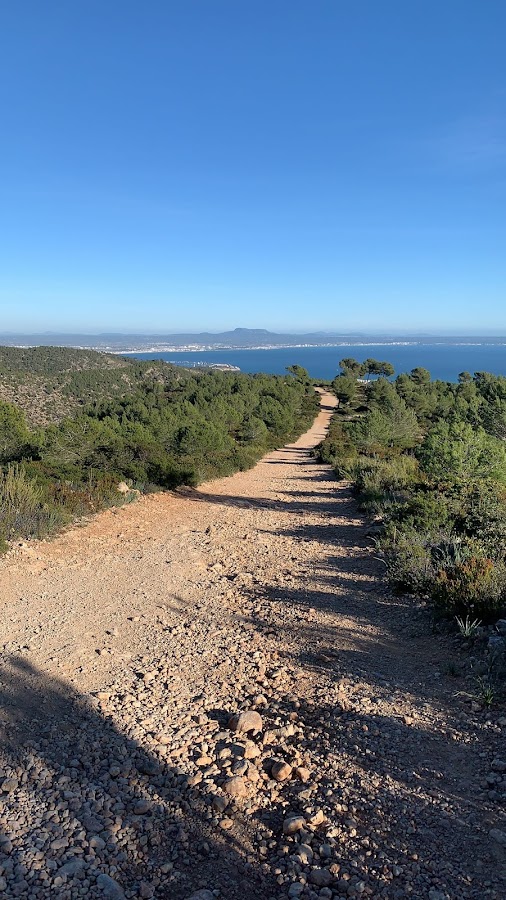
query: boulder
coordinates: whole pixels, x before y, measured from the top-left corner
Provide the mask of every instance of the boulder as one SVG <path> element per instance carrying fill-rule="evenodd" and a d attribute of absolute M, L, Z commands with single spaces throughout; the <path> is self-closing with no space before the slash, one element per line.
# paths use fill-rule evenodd
<path fill-rule="evenodd" d="M 318 887 L 327 887 L 333 882 L 333 877 L 331 873 L 326 869 L 319 868 L 315 868 L 310 872 L 309 877 L 310 882 Z"/>
<path fill-rule="evenodd" d="M 247 710 L 238 713 L 232 716 L 229 721 L 229 728 L 237 733 L 247 733 L 252 732 L 256 734 L 261 733 L 263 726 L 262 718 L 256 710 Z"/>
<path fill-rule="evenodd" d="M 286 818 L 283 823 L 283 833 L 286 835 L 292 835 L 303 829 L 306 825 L 306 821 L 304 817 L 300 815 L 291 815 Z"/>
<path fill-rule="evenodd" d="M 102 891 L 105 897 L 110 898 L 110 900 L 125 900 L 125 894 L 121 886 L 113 878 L 103 872 L 97 879 L 97 885 Z"/>
<path fill-rule="evenodd" d="M 230 796 L 237 798 L 245 797 L 247 793 L 247 787 L 244 779 L 240 776 L 234 776 L 226 780 L 222 787 L 224 792 Z"/>
<path fill-rule="evenodd" d="M 287 780 L 291 777 L 292 771 L 292 767 L 288 763 L 283 760 L 279 761 L 275 761 L 272 766 L 271 773 L 273 779 L 277 781 L 283 781 Z"/>

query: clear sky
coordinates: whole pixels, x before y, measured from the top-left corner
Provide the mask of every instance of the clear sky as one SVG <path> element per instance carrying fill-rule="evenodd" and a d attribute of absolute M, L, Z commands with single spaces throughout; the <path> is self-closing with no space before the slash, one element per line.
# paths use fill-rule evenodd
<path fill-rule="evenodd" d="M 0 330 L 214 330 L 239 326 L 279 329 L 398 330 L 506 332 L 506 2 L 500 0 L 122 0 L 14 0 L 0 10 Z"/>

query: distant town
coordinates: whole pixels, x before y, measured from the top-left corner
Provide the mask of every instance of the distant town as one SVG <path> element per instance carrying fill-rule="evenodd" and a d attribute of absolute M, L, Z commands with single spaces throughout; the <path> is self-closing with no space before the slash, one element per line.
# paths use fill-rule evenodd
<path fill-rule="evenodd" d="M 38 334 L 5 333 L 0 335 L 0 344 L 7 346 L 27 347 L 34 346 L 61 346 L 123 354 L 140 353 L 184 352 L 189 353 L 210 350 L 265 349 L 361 345 L 386 345 L 395 346 L 423 344 L 466 345 L 506 345 L 506 336 L 448 335 L 409 334 L 403 335 L 381 334 L 319 332 L 300 334 L 271 332 L 265 329 L 237 328 L 233 330 L 217 333 L 208 332 L 168 334 L 129 334 L 119 333 L 77 334 L 50 332 Z"/>

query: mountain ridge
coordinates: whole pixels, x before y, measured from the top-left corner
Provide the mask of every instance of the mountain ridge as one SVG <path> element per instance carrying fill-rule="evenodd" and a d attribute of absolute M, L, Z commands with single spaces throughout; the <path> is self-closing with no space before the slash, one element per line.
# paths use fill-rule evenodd
<path fill-rule="evenodd" d="M 407 343 L 452 344 L 473 343 L 496 344 L 506 342 L 506 336 L 496 335 L 430 335 L 419 333 L 401 335 L 388 333 L 380 334 L 370 334 L 358 331 L 350 333 L 317 331 L 301 333 L 273 332 L 267 329 L 238 327 L 234 329 L 220 332 L 141 333 L 103 332 L 94 334 L 53 332 L 35 333 L 0 333 L 0 344 L 7 346 L 59 346 L 117 352 L 181 349 L 239 349 L 310 345 L 315 346 L 349 345 L 355 343 L 380 344 Z"/>

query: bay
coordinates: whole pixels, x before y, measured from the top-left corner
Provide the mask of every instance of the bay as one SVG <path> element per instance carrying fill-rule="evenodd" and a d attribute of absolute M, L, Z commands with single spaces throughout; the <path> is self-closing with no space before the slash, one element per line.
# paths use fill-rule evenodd
<path fill-rule="evenodd" d="M 397 374 L 410 371 L 418 366 L 428 369 L 434 379 L 457 382 L 460 371 L 468 371 L 472 374 L 478 371 L 486 371 L 498 375 L 506 375 L 506 344 L 432 344 L 357 344 L 317 347 L 293 347 L 285 348 L 155 352 L 128 354 L 140 359 L 161 359 L 174 364 L 190 367 L 217 364 L 226 364 L 239 367 L 242 372 L 255 373 L 284 374 L 287 366 L 296 364 L 305 367 L 313 378 L 330 380 L 339 372 L 339 360 L 345 357 L 353 357 L 361 362 L 370 357 L 391 362 Z"/>

